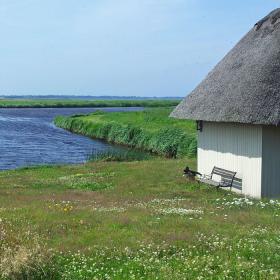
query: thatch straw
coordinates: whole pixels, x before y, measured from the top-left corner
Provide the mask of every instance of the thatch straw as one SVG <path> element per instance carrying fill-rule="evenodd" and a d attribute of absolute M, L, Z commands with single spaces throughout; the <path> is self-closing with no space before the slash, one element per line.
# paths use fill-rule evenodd
<path fill-rule="evenodd" d="M 189 119 L 220 122 L 232 122 L 258 124 L 273 125 L 280 125 L 280 9 L 276 9 L 271 13 L 255 25 L 246 35 L 207 76 L 197 88 L 181 102 L 170 116 L 183 119 Z"/>

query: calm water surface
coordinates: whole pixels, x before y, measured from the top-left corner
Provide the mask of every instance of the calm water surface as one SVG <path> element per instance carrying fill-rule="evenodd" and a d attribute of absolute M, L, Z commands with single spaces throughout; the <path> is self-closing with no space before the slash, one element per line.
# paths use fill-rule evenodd
<path fill-rule="evenodd" d="M 86 161 L 91 153 L 103 151 L 114 148 L 112 145 L 97 140 L 93 140 L 82 136 L 76 135 L 56 127 L 52 122 L 55 116 L 60 115 L 86 114 L 101 109 L 91 108 L 58 108 L 48 109 L 42 108 L 36 109 L 0 109 L 0 170 L 8 169 L 12 169 L 25 166 L 47 164 L 81 163 Z M 112 112 L 117 111 L 131 111 L 142 110 L 142 108 L 106 108 L 101 110 Z"/>

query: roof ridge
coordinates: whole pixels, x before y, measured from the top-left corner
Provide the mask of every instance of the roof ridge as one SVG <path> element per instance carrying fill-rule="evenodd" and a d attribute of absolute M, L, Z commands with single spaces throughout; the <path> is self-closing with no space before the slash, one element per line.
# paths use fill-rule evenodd
<path fill-rule="evenodd" d="M 280 8 L 278 8 L 272 11 L 272 12 L 262 19 L 255 24 L 255 30 L 258 31 L 263 25 L 265 23 L 269 21 L 272 26 L 273 24 L 273 27 L 275 27 L 275 23 L 280 19 Z"/>

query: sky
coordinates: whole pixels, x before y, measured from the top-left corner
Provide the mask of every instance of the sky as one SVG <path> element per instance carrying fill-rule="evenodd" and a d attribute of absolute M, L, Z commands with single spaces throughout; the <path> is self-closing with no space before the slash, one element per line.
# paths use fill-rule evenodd
<path fill-rule="evenodd" d="M 237 0 L 231 1 L 217 0 L 69 0 L 0 0 L 0 95 L 16 94 L 20 95 L 29 94 L 37 95 L 52 94 L 142 96 L 185 96 L 200 82 L 211 69 L 241 38 L 260 19 L 272 10 L 280 6 L 280 1 L 272 0 Z"/>

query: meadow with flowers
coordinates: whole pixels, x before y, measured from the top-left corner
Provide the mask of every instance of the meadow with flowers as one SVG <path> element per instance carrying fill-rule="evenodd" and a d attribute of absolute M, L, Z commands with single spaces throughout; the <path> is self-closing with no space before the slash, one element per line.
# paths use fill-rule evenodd
<path fill-rule="evenodd" d="M 266 200 L 258 201 L 189 181 L 181 173 L 186 164 L 195 169 L 195 160 L 153 158 L 148 160 L 124 162 L 90 162 L 83 165 L 61 166 L 44 166 L 0 172 L 0 279 L 67 279 L 71 280 L 90 279 L 181 279 L 280 279 L 280 200 Z"/>

